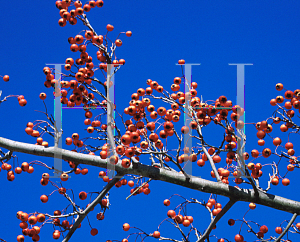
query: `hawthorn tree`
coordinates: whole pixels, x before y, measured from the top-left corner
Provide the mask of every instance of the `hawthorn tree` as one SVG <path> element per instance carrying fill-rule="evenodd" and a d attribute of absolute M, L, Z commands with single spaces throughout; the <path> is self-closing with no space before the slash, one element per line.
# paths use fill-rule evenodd
<path fill-rule="evenodd" d="M 60 26 L 83 24 L 83 30 L 68 39 L 73 57 L 67 57 L 62 69 L 43 67 L 45 92 L 36 93 L 44 104 L 45 108 L 37 119 L 28 120 L 24 129 L 29 137 L 26 143 L 0 136 L 0 147 L 1 175 L 6 174 L 8 182 L 12 182 L 16 179 L 22 179 L 22 173 L 33 173 L 36 166 L 42 166 L 44 171 L 36 182 L 48 188 L 44 194 L 40 194 L 40 202 L 32 198 L 32 203 L 41 202 L 46 204 L 54 198 L 56 211 L 21 211 L 15 208 L 19 226 L 19 234 L 16 239 L 20 242 L 30 238 L 34 241 L 55 239 L 68 242 L 84 223 L 88 223 L 91 230 L 86 232 L 86 236 L 101 236 L 101 232 L 97 225 L 90 222 L 91 216 L 103 222 L 109 214 L 109 209 L 117 209 L 113 205 L 118 203 L 126 209 L 126 203 L 133 200 L 135 196 L 150 195 L 152 183 L 167 183 L 202 192 L 191 198 L 176 193 L 160 202 L 167 207 L 164 220 L 157 222 L 157 230 L 149 231 L 141 224 L 129 224 L 124 217 L 123 228 L 113 228 L 114 231 L 122 230 L 127 231 L 125 239 L 114 232 L 107 241 L 143 241 L 150 238 L 162 240 L 176 241 L 233 241 L 240 242 L 253 240 L 262 241 L 291 241 L 291 234 L 300 234 L 300 224 L 295 220 L 300 212 L 300 202 L 290 199 L 288 193 L 281 197 L 271 192 L 274 186 L 294 186 L 297 192 L 297 185 L 289 180 L 290 173 L 299 167 L 299 162 L 295 152 L 296 136 L 300 127 L 296 124 L 300 106 L 300 89 L 290 90 L 284 88 L 280 82 L 274 88 L 282 93 L 270 100 L 270 105 L 274 107 L 274 112 L 255 123 L 244 123 L 244 108 L 235 104 L 224 95 L 218 97 L 214 100 L 203 100 L 197 82 L 192 82 L 189 76 L 185 75 L 185 60 L 181 59 L 177 62 L 180 69 L 169 88 L 162 87 L 159 81 L 148 79 L 129 99 L 128 107 L 123 110 L 119 110 L 113 99 L 114 79 L 120 69 L 126 68 L 124 59 L 118 55 L 118 48 L 122 46 L 123 41 L 130 41 L 132 31 L 127 31 L 114 35 L 114 26 L 107 23 L 105 33 L 98 33 L 88 19 L 87 13 L 105 6 L 102 0 L 83 2 L 68 0 L 62 0 L 55 3 L 61 18 L 57 21 Z M 81 137 L 76 130 L 67 137 L 61 128 L 61 120 L 56 118 L 44 101 L 53 96 L 65 107 L 82 107 L 86 113 L 72 122 L 84 122 L 86 137 Z M 247 219 L 247 213 L 255 209 L 257 205 L 286 213 L 286 220 L 280 221 L 277 227 L 272 228 L 265 224 Z M 79 191 L 72 183 L 79 176 L 93 176 L 89 173 L 98 168 L 97 172 L 102 181 L 102 188 L 97 191 L 90 190 L 89 178 L 86 179 L 85 190 Z M 235 234 L 216 235 L 218 225 L 227 214 L 231 217 L 225 226 L 236 226 Z M 245 152 L 247 137 L 244 128 L 246 124 L 254 130 L 250 135 L 256 136 L 259 149 L 251 149 Z M 2 96 L 0 102 L 3 106 L 14 98 L 18 99 L 19 105 L 23 107 L 27 105 L 26 96 L 13 94 Z M 112 194 L 125 186 L 131 187 L 128 196 L 110 200 Z M 238 214 L 229 212 L 240 202 L 247 202 L 250 208 Z M 34 155 L 34 159 L 30 162 L 20 161 L 15 162 L 19 153 Z M 44 157 L 53 157 L 64 164 L 64 169 L 60 170 L 59 162 L 45 161 Z M 13 83 L 8 73 L 2 76 L 4 82 Z M 169 229 L 161 232 L 161 224 L 169 224 Z M 48 231 L 48 238 L 40 237 L 40 231 Z M 275 128 L 283 134 L 279 137 L 273 135 Z M 62 149 L 61 141 L 71 148 Z M 207 137 L 210 132 L 216 137 L 212 140 Z M 68 206 L 62 206 L 61 200 L 67 200 Z M 201 216 L 193 214 L 201 208 Z M 187 212 L 187 208 L 197 204 L 191 211 Z M 60 109 L 56 101 L 55 114 Z M 205 193 L 210 195 L 208 199 L 202 199 Z M 17 229 L 18 225 L 12 225 L 13 231 Z M 266 140 L 271 140 L 272 144 L 267 145 Z M 176 235 L 172 231 L 180 231 Z"/>

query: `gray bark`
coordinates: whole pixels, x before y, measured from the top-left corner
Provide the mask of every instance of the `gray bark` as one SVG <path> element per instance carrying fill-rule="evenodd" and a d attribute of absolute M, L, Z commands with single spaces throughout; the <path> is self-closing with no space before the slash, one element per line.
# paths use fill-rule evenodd
<path fill-rule="evenodd" d="M 186 179 L 184 175 L 174 171 L 170 171 L 163 168 L 158 168 L 138 163 L 134 163 L 127 169 L 123 168 L 119 163 L 114 167 L 118 173 L 139 175 L 157 180 L 163 181 L 207 193 L 212 193 L 224 196 L 234 200 L 241 201 L 252 202 L 276 209 L 288 212 L 294 214 L 300 214 L 300 202 L 279 196 L 258 191 L 258 196 L 255 196 L 255 193 L 253 189 L 243 189 L 227 185 L 227 184 L 207 180 L 190 175 L 190 179 Z M 62 156 L 62 159 L 78 163 L 104 168 L 108 167 L 106 161 L 97 156 L 78 153 L 54 147 L 50 147 L 46 148 L 42 146 L 15 141 L 0 137 L 0 147 L 2 147 L 12 151 L 46 157 L 52 157 L 61 152 Z"/>

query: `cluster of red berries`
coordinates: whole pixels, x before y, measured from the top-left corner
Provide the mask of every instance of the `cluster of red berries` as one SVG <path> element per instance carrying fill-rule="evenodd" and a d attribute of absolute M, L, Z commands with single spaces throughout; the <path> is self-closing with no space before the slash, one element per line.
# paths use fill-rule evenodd
<path fill-rule="evenodd" d="M 45 215 L 40 213 L 38 214 L 33 214 L 31 215 L 21 211 L 18 211 L 17 214 L 17 218 L 21 220 L 20 227 L 22 230 L 23 235 L 21 235 L 17 236 L 17 241 L 20 242 L 24 242 L 25 239 L 24 236 L 28 236 L 32 238 L 33 241 L 38 241 L 40 240 L 40 236 L 38 235 L 40 232 L 40 228 L 39 226 L 35 226 L 37 222 L 42 223 L 45 221 Z"/>
<path fill-rule="evenodd" d="M 15 172 L 16 174 L 20 174 L 23 172 L 21 171 L 26 172 L 30 173 L 30 174 L 34 172 L 34 168 L 27 163 L 28 162 L 23 162 L 21 166 L 22 167 L 16 167 L 14 171 L 13 172 L 12 167 L 11 165 L 7 163 L 3 163 L 0 169 L 0 172 L 2 167 L 2 170 L 6 170 L 7 172 L 7 180 L 9 181 L 13 181 L 15 178 Z"/>
<path fill-rule="evenodd" d="M 60 14 L 61 18 L 58 22 L 61 27 L 62 27 L 66 26 L 67 22 L 68 21 L 71 25 L 75 25 L 77 22 L 76 16 L 80 16 L 81 15 L 85 13 L 83 12 L 88 12 L 93 8 L 98 7 L 102 7 L 103 5 L 103 1 L 101 0 L 96 1 L 92 0 L 91 0 L 87 3 L 84 6 L 81 1 L 77 0 L 76 2 L 75 0 L 73 5 L 72 2 L 74 1 L 68 0 L 64 0 L 60 1 L 56 1 L 56 7 L 60 10 Z M 76 8 L 69 11 L 68 11 L 70 6 L 71 7 L 73 6 Z"/>

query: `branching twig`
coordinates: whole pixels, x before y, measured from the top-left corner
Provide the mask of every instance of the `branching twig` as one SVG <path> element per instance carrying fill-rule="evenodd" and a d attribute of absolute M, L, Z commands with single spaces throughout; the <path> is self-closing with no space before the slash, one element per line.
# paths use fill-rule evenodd
<path fill-rule="evenodd" d="M 294 213 L 291 220 L 290 221 L 284 230 L 280 235 L 274 242 L 280 242 L 281 238 L 285 235 L 295 220 L 298 215 L 297 213 Z"/>
<path fill-rule="evenodd" d="M 95 206 L 99 203 L 110 189 L 121 179 L 119 175 L 121 174 L 117 174 L 117 176 L 112 179 L 103 189 L 100 193 L 88 207 L 78 216 L 75 222 L 66 236 L 62 242 L 66 242 L 69 241 L 69 240 L 76 230 L 80 224 L 88 214 L 89 212 L 93 210 Z"/>

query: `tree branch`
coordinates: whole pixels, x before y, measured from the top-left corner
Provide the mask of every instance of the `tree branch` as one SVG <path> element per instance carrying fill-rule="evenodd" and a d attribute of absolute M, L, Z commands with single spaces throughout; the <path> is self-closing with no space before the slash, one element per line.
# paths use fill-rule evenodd
<path fill-rule="evenodd" d="M 292 218 L 284 230 L 280 235 L 274 242 L 280 242 L 281 238 L 285 235 L 295 220 L 298 215 L 297 213 L 294 213 Z"/>
<path fill-rule="evenodd" d="M 163 181 L 207 193 L 213 193 L 219 195 L 225 196 L 229 198 L 241 201 L 252 202 L 283 211 L 300 214 L 300 202 L 274 195 L 265 193 L 258 191 L 258 197 L 256 197 L 253 189 L 243 189 L 236 187 L 230 186 L 226 184 L 207 180 L 193 176 L 190 176 L 191 180 L 187 181 L 185 176 L 179 172 L 171 171 L 161 168 L 157 168 L 139 163 L 135 163 L 129 168 L 124 168 L 118 163 L 115 167 L 117 172 L 122 172 L 120 173 L 137 175 Z M 8 149 L 12 151 L 46 157 L 52 157 L 61 152 L 62 156 L 62 159 L 75 162 L 75 163 L 88 165 L 105 168 L 107 167 L 107 162 L 99 157 L 70 151 L 53 147 L 46 148 L 42 146 L 15 141 L 0 137 L 0 147 Z"/>
<path fill-rule="evenodd" d="M 236 200 L 232 200 L 230 199 L 229 201 L 221 211 L 222 212 L 219 212 L 212 222 L 211 222 L 209 226 L 201 238 L 196 241 L 198 242 L 204 242 L 208 237 L 211 231 L 214 227 L 216 224 L 222 217 L 236 202 Z"/>
<path fill-rule="evenodd" d="M 121 176 L 117 176 L 120 174 L 116 174 L 118 175 L 112 179 L 103 189 L 100 193 L 88 207 L 78 216 L 75 222 L 62 242 L 66 242 L 69 241 L 69 240 L 76 230 L 80 224 L 88 214 L 89 212 L 93 210 L 95 206 L 99 203 L 110 189 L 119 181 Z"/>

